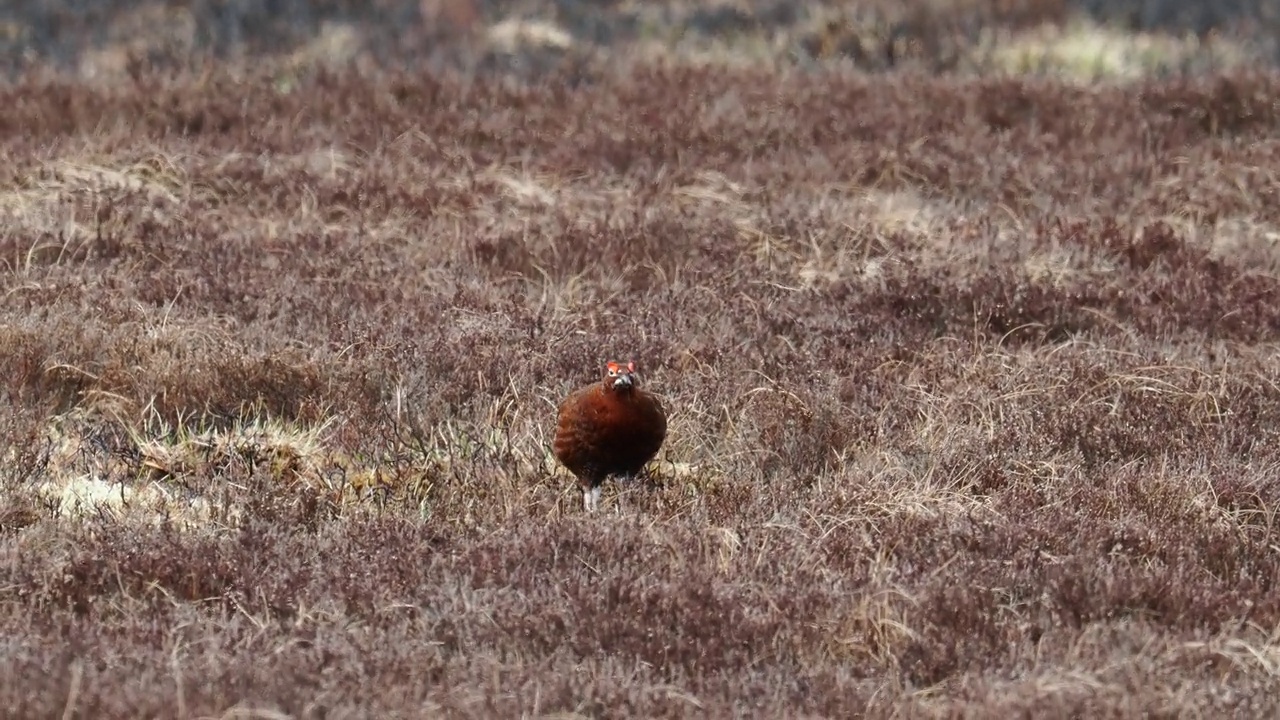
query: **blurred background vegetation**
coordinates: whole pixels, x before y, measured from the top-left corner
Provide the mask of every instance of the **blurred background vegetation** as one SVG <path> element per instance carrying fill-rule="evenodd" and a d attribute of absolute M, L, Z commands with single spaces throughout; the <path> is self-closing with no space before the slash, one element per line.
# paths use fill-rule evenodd
<path fill-rule="evenodd" d="M 1041 72 L 1095 79 L 1209 71 L 1242 65 L 1267 66 L 1276 62 L 1280 13 L 1274 0 L 870 0 L 793 2 L 789 0 L 713 0 L 708 2 L 633 0 L 191 0 L 9 0 L 0 11 L 0 68 L 9 78 L 35 67 L 90 79 L 125 78 L 141 69 L 198 68 L 210 62 L 276 62 L 295 67 L 348 63 L 536 73 L 565 62 L 610 61 L 638 55 L 683 61 L 800 65 L 846 63 L 871 72 L 913 67 L 930 72 Z"/>

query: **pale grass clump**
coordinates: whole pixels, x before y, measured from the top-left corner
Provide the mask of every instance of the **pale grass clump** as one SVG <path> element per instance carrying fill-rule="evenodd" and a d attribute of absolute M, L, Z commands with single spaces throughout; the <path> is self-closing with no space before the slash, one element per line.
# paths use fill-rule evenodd
<path fill-rule="evenodd" d="M 53 419 L 49 426 L 50 455 L 44 480 L 36 489 L 43 496 L 55 499 L 63 515 L 79 517 L 107 510 L 132 520 L 171 521 L 185 528 L 210 523 L 235 524 L 250 489 L 233 479 L 259 472 L 283 489 L 307 484 L 336 497 L 345 489 L 334 485 L 325 470 L 333 461 L 324 448 L 328 422 L 307 428 L 261 417 L 220 426 L 207 418 L 182 418 L 171 424 L 151 410 L 135 425 L 118 418 L 80 410 Z M 115 447 L 93 439 L 104 434 L 116 435 Z"/>
<path fill-rule="evenodd" d="M 1247 66 L 1252 60 L 1249 46 L 1221 37 L 1202 41 L 1193 36 L 1178 37 L 1167 33 L 1152 32 L 1131 33 L 1079 19 L 1064 26 L 1047 25 L 1031 30 L 1012 34 L 1003 42 L 994 44 L 989 51 L 991 67 L 1009 72 L 1049 74 L 1064 80 L 1084 84 L 1102 82 L 1131 82 L 1195 62 L 1208 63 L 1222 70 Z"/>
<path fill-rule="evenodd" d="M 907 648 L 919 635 L 911 626 L 923 620 L 917 616 L 918 605 L 908 590 L 895 583 L 892 559 L 887 556 L 888 550 L 882 547 L 869 563 L 867 583 L 854 590 L 849 602 L 841 604 L 831 618 L 823 618 L 829 629 L 828 639 L 823 649 L 835 661 L 869 662 L 891 674 L 900 669 L 899 660 Z M 891 688 L 900 693 L 903 689 L 899 686 Z"/>

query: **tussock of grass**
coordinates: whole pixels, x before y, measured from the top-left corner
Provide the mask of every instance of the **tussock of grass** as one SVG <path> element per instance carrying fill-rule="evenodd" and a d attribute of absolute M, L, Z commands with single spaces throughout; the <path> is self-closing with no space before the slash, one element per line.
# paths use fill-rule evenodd
<path fill-rule="evenodd" d="M 1246 48 L 1221 37 L 1207 44 L 1191 34 L 1181 38 L 1166 33 L 1126 32 L 1078 19 L 1064 26 L 1050 25 L 1013 35 L 1008 41 L 994 44 L 990 52 L 990 65 L 1015 73 L 1047 73 L 1064 79 L 1089 83 L 1099 81 L 1124 82 L 1152 76 L 1177 72 L 1195 63 L 1205 64 L 1221 70 L 1246 67 L 1255 60 Z"/>

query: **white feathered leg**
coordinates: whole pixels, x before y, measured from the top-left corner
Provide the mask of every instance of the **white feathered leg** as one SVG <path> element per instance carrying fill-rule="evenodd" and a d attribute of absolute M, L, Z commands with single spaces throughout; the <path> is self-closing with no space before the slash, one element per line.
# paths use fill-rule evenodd
<path fill-rule="evenodd" d="M 585 512 L 595 512 L 598 508 L 602 486 L 598 485 L 583 490 L 584 508 Z"/>

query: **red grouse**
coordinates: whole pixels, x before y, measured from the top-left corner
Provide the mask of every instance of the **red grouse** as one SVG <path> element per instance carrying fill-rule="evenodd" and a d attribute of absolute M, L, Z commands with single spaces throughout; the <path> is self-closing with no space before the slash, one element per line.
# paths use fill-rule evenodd
<path fill-rule="evenodd" d="M 613 475 L 635 476 L 657 453 L 666 436 L 666 415 L 658 397 L 640 388 L 634 360 L 625 364 L 611 361 L 606 364 L 602 380 L 573 392 L 559 405 L 557 426 L 552 449 L 557 459 L 576 476 L 583 493 L 585 510 L 594 511 L 598 507 L 601 485 L 606 477 Z"/>

